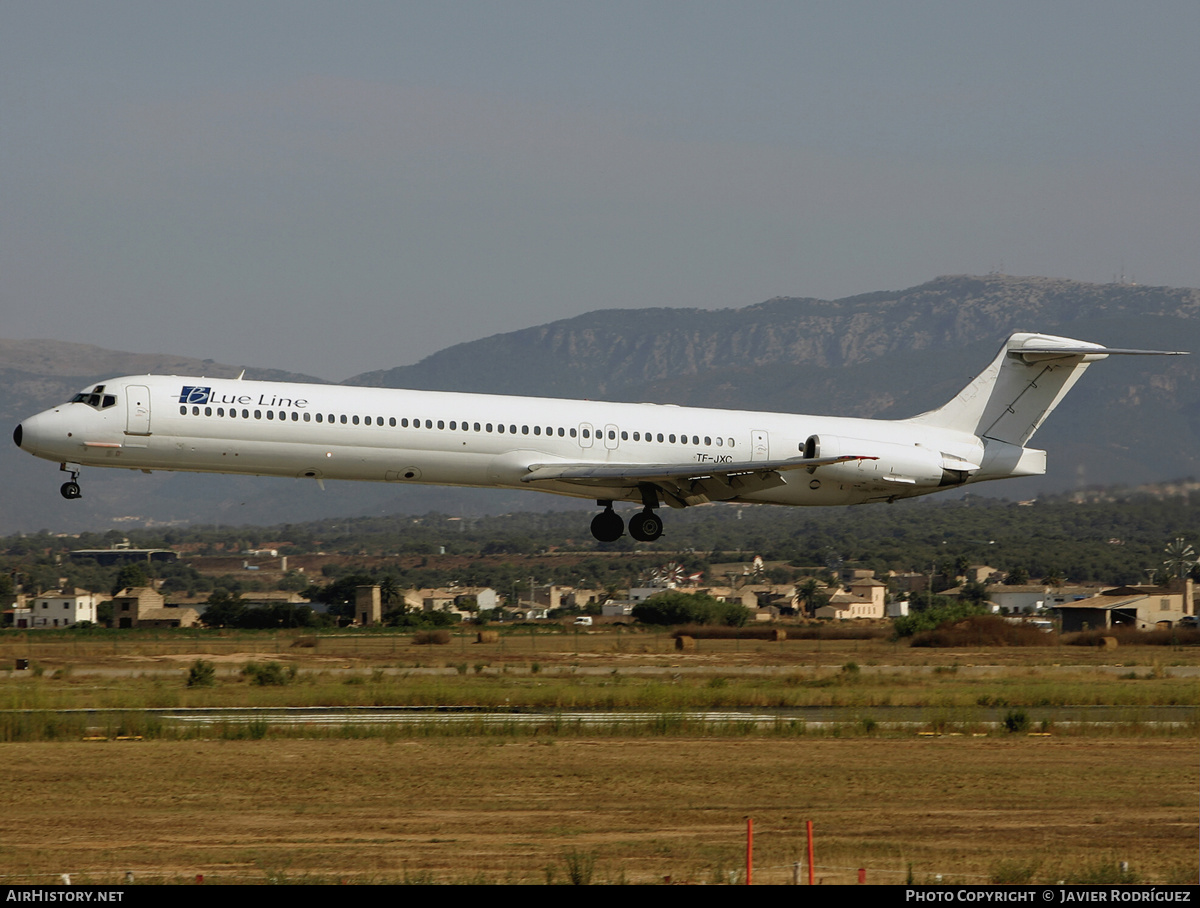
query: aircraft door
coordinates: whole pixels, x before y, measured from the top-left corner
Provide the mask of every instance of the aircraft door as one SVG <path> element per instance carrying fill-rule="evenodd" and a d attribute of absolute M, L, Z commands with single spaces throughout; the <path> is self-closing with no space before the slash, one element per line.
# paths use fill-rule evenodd
<path fill-rule="evenodd" d="M 604 438 L 605 447 L 610 450 L 614 450 L 618 448 L 619 444 L 619 430 L 616 425 L 610 424 L 605 427 Z"/>
<path fill-rule="evenodd" d="M 149 387 L 141 385 L 126 385 L 125 390 L 127 409 L 127 425 L 124 434 L 144 436 L 151 434 L 150 423 L 151 408 Z"/>
<path fill-rule="evenodd" d="M 769 460 L 769 443 L 767 430 L 752 430 L 751 449 L 751 461 Z"/>
<path fill-rule="evenodd" d="M 586 448 L 592 447 L 593 441 L 594 430 L 591 424 L 583 423 L 579 425 L 578 434 L 578 441 L 581 447 Z"/>

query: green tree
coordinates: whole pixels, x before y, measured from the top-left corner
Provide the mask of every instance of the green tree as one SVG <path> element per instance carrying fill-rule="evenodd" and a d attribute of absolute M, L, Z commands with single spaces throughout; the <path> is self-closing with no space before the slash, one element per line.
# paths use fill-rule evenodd
<path fill-rule="evenodd" d="M 739 604 L 722 602 L 706 594 L 698 593 L 692 594 L 670 591 L 653 596 L 634 606 L 632 613 L 634 618 L 643 623 L 657 625 L 677 625 L 686 624 L 742 626 L 749 620 L 750 610 Z"/>
<path fill-rule="evenodd" d="M 1014 586 L 1025 585 L 1029 583 L 1029 572 L 1023 567 L 1020 566 L 1008 572 L 1004 581 L 1004 585 Z"/>
<path fill-rule="evenodd" d="M 827 588 L 814 577 L 809 577 L 795 587 L 797 596 L 804 605 L 805 612 L 810 618 L 815 615 L 816 610 L 828 603 L 829 599 Z"/>
<path fill-rule="evenodd" d="M 131 563 L 122 566 L 116 576 L 111 591 L 111 595 L 115 596 L 121 591 L 128 588 L 146 587 L 149 581 L 146 572 L 140 563 Z"/>
<path fill-rule="evenodd" d="M 202 622 L 209 627 L 241 627 L 247 607 L 242 601 L 239 594 L 231 592 L 224 588 L 217 588 L 212 593 L 207 601 L 207 606 L 201 618 Z"/>

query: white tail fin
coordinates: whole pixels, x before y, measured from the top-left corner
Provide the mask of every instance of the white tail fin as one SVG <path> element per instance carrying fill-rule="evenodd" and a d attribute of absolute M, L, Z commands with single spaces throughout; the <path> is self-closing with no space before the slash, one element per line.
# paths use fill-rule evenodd
<path fill-rule="evenodd" d="M 1018 332 L 1010 336 L 992 363 L 952 400 L 940 408 L 912 417 L 912 422 L 969 432 L 976 436 L 1024 446 L 1092 362 L 1102 360 L 1112 354 L 1180 355 L 1174 352 L 1118 349 L 1056 336 Z"/>

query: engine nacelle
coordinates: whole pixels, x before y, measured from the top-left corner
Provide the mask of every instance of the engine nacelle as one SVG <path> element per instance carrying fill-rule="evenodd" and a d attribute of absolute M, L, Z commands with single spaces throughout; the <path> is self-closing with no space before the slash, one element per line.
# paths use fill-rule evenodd
<path fill-rule="evenodd" d="M 855 461 L 812 468 L 816 476 L 849 485 L 877 489 L 893 489 L 902 494 L 905 488 L 934 488 L 959 484 L 967 481 L 975 465 L 918 444 L 871 441 L 832 435 L 813 435 L 806 440 L 803 454 L 807 458 L 868 455 L 879 459 Z"/>

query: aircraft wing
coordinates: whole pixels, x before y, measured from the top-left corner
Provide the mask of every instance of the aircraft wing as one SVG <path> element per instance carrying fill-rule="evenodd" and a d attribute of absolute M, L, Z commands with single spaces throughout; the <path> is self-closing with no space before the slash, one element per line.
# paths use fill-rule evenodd
<path fill-rule="evenodd" d="M 785 472 L 853 461 L 879 459 L 868 455 L 844 455 L 833 457 L 715 463 L 662 464 L 567 463 L 533 464 L 521 481 L 528 483 L 557 482 L 587 487 L 610 488 L 623 486 L 632 490 L 648 485 L 653 486 L 673 508 L 715 501 L 726 500 L 786 484 Z"/>

